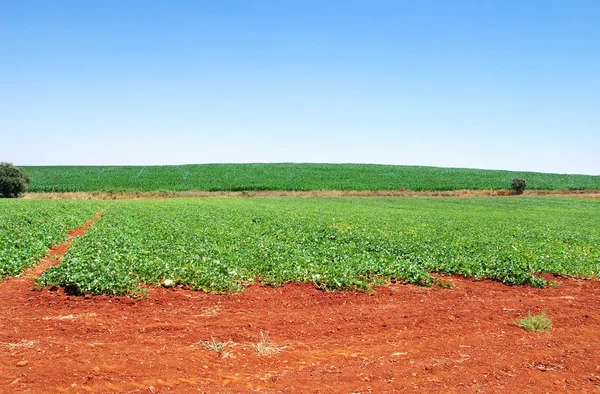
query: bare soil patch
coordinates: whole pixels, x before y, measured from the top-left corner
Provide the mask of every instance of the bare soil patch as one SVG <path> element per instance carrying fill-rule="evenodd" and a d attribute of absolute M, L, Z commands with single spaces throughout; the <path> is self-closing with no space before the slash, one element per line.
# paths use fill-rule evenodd
<path fill-rule="evenodd" d="M 376 294 L 321 292 L 309 284 L 291 284 L 277 288 L 252 285 L 239 295 L 216 295 L 177 289 L 150 289 L 148 298 L 136 300 L 124 297 L 76 297 L 47 289 L 34 291 L 29 287 L 0 287 L 0 392 L 131 393 L 155 393 L 308 392 L 312 393 L 475 392 L 600 392 L 600 281 L 568 279 L 560 286 L 546 289 L 509 287 L 496 282 L 451 278 L 457 286 L 451 289 L 398 285 L 378 288 Z M 543 310 L 553 319 L 553 329 L 545 333 L 529 333 L 516 326 L 515 319 Z M 256 349 L 262 333 L 268 333 L 268 344 L 279 350 L 262 356 Z M 226 345 L 222 351 L 211 350 L 205 343 Z"/>
<path fill-rule="evenodd" d="M 28 193 L 24 198 L 37 199 L 84 199 L 107 200 L 142 199 L 198 197 L 199 198 L 222 197 L 252 197 L 256 198 L 267 197 L 451 197 L 460 198 L 483 197 L 512 196 L 510 190 L 504 189 L 502 190 L 468 190 L 434 191 L 388 190 L 364 191 L 332 190 L 297 191 L 248 191 L 232 192 L 222 191 L 218 192 L 198 191 L 184 191 L 180 192 L 172 191 L 142 192 L 84 192 Z M 523 196 L 567 196 L 593 198 L 600 198 L 600 190 L 526 190 Z"/>

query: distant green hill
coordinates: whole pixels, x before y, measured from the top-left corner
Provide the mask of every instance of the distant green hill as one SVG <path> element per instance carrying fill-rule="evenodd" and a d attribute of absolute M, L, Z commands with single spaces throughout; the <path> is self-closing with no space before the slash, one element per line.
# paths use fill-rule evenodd
<path fill-rule="evenodd" d="M 528 189 L 568 189 L 572 190 L 591 189 L 600 189 L 600 176 L 556 174 L 494 170 L 363 164 L 306 164 L 279 163 L 275 164 L 212 164 L 169 166 L 30 166 L 23 167 L 31 177 L 30 192 L 115 191 L 185 191 L 189 190 L 214 191 L 273 190 L 296 191 L 319 190 L 389 190 L 406 189 L 418 191 L 429 190 L 435 191 L 468 189 L 479 190 L 509 189 L 513 177 L 527 180 Z"/>

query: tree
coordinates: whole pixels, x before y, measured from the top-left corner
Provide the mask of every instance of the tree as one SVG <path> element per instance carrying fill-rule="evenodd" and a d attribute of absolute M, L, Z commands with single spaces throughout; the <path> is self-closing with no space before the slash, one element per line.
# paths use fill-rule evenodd
<path fill-rule="evenodd" d="M 17 198 L 23 193 L 27 191 L 27 184 L 31 181 L 30 177 L 26 174 L 22 168 L 16 167 L 10 163 L 0 162 L 0 197 L 5 198 Z"/>
<path fill-rule="evenodd" d="M 524 191 L 527 186 L 527 185 L 526 181 L 521 179 L 516 178 L 512 180 L 511 189 L 513 194 L 517 195 L 521 195 Z"/>

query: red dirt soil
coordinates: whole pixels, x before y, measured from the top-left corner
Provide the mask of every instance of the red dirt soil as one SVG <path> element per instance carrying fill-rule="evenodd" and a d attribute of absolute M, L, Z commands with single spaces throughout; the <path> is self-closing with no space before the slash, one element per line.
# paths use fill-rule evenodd
<path fill-rule="evenodd" d="M 148 298 L 136 300 L 125 297 L 78 297 L 65 295 L 63 291 L 33 290 L 32 274 L 0 283 L 0 393 L 167 393 L 233 393 L 244 392 L 349 393 L 431 392 L 518 393 L 600 393 L 600 280 L 561 279 L 562 285 L 545 289 L 510 287 L 494 282 L 447 277 L 457 285 L 453 289 L 429 288 L 400 284 L 377 288 L 375 294 L 322 292 L 310 284 L 291 284 L 277 288 L 254 285 L 237 295 L 217 295 L 180 289 L 150 288 Z M 518 327 L 513 320 L 545 309 L 553 321 L 553 330 L 543 333 L 529 333 Z M 260 355 L 254 350 L 261 331 L 268 333 L 273 345 L 283 349 L 277 354 Z M 212 339 L 231 342 L 223 353 L 211 351 L 199 342 Z M 67 246 L 51 251 L 55 264 Z"/>

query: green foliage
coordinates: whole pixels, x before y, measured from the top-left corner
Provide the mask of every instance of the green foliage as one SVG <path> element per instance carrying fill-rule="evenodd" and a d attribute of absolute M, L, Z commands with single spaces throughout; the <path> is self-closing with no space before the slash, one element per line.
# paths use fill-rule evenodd
<path fill-rule="evenodd" d="M 512 180 L 511 186 L 511 190 L 513 194 L 519 195 L 523 194 L 524 191 L 527 186 L 527 184 L 525 180 L 516 178 Z"/>
<path fill-rule="evenodd" d="M 600 176 L 552 174 L 451 168 L 357 164 L 303 164 L 282 163 L 278 164 L 218 164 L 138 167 L 134 166 L 87 166 L 25 167 L 32 179 L 31 192 L 118 191 L 184 191 L 191 190 L 214 191 L 286 190 L 391 190 L 406 189 L 418 191 L 427 190 L 490 189 L 506 189 L 513 178 L 526 178 L 531 189 L 600 189 Z"/>
<path fill-rule="evenodd" d="M 26 174 L 22 168 L 15 167 L 10 163 L 0 162 L 0 197 L 7 198 L 17 198 L 23 193 L 27 191 L 27 184 L 31 181 L 30 177 Z"/>
<path fill-rule="evenodd" d="M 50 246 L 66 241 L 67 234 L 69 230 L 79 227 L 101 209 L 99 203 L 86 201 L 36 200 L 0 200 L 0 277 L 17 275 L 23 270 L 31 266 L 44 256 Z"/>
<path fill-rule="evenodd" d="M 511 285 L 545 286 L 547 282 L 531 273 L 551 273 L 565 275 L 600 276 L 600 201 L 568 198 L 533 197 L 526 199 L 482 198 L 462 199 L 386 198 L 230 198 L 118 201 L 107 204 L 104 215 L 84 236 L 75 240 L 62 263 L 46 272 L 39 283 L 43 285 L 59 285 L 94 294 L 132 294 L 140 291 L 140 284 L 160 285 L 167 279 L 194 289 L 218 292 L 234 292 L 255 281 L 270 285 L 279 285 L 291 281 L 312 282 L 321 288 L 331 290 L 369 290 L 373 286 L 391 281 L 429 286 L 437 282 L 429 273 L 455 274 L 483 279 L 490 278 Z"/>
<path fill-rule="evenodd" d="M 534 332 L 547 331 L 552 328 L 552 320 L 546 315 L 546 311 L 543 311 L 537 315 L 533 315 L 529 311 L 527 317 L 517 321 L 517 325 L 527 331 Z"/>

